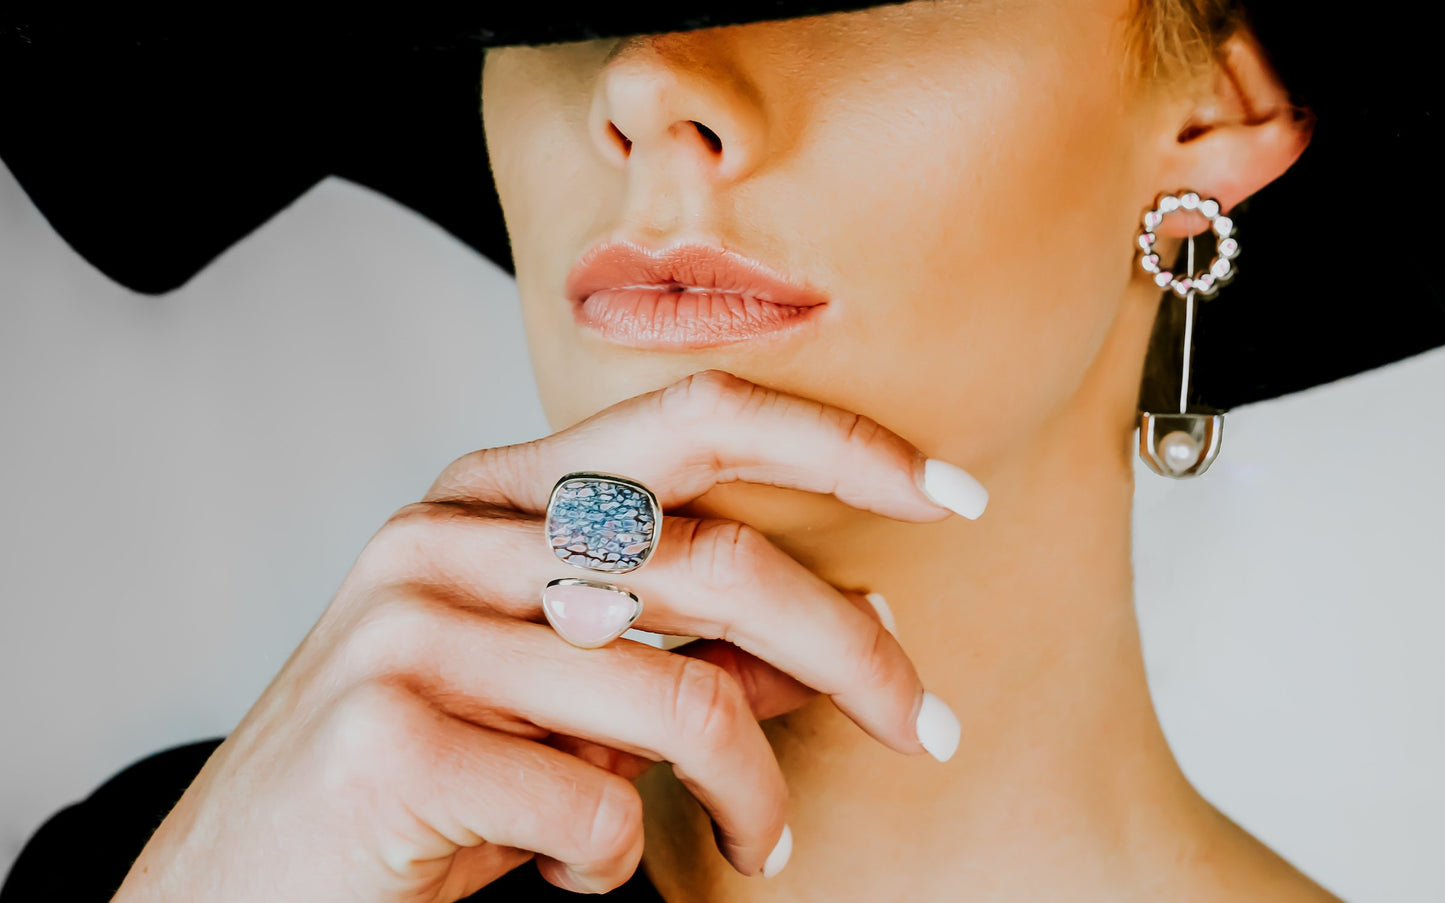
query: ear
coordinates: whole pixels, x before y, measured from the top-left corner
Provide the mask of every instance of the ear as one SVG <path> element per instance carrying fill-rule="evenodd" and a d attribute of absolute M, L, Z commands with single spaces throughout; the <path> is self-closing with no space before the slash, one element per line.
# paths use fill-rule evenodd
<path fill-rule="evenodd" d="M 1167 139 L 1161 155 L 1160 190 L 1172 191 L 1181 187 L 1218 200 L 1225 212 L 1287 171 L 1307 147 L 1314 127 L 1314 115 L 1291 104 L 1288 93 L 1269 63 L 1262 47 L 1249 28 L 1239 28 L 1224 44 L 1212 73 L 1201 82 L 1201 89 L 1190 93 L 1171 111 L 1173 136 Z M 1208 225 L 1202 217 L 1191 215 L 1166 217 L 1159 230 L 1163 234 L 1179 237 L 1200 232 Z"/>

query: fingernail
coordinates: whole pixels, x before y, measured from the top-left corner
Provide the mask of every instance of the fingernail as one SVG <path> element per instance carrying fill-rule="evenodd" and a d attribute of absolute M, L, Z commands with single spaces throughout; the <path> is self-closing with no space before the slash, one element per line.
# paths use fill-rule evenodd
<path fill-rule="evenodd" d="M 892 634 L 896 635 L 896 621 L 890 608 L 882 594 L 875 592 L 868 592 L 865 597 L 878 614 L 883 626 Z"/>
<path fill-rule="evenodd" d="M 930 458 L 924 463 L 923 490 L 934 502 L 970 519 L 977 519 L 983 512 L 988 502 L 988 491 L 968 472 L 945 461 Z"/>
<path fill-rule="evenodd" d="M 788 861 L 792 851 L 792 833 L 789 825 L 785 825 L 779 840 L 767 859 L 763 867 L 762 873 L 763 877 L 772 877 L 781 871 Z"/>
<path fill-rule="evenodd" d="M 944 762 L 951 758 L 958 746 L 961 734 L 960 722 L 949 706 L 931 692 L 924 691 L 923 700 L 916 723 L 916 732 L 920 743 L 937 761 Z"/>

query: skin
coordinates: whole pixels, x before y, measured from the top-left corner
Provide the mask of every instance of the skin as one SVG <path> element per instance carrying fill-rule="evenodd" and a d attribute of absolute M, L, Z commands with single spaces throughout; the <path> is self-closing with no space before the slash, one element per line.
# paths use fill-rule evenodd
<path fill-rule="evenodd" d="M 817 493 L 737 481 L 713 487 L 677 513 L 742 520 L 835 587 L 883 592 L 896 615 L 899 639 L 928 687 L 959 714 L 964 740 L 948 763 L 886 749 L 822 696 L 763 725 L 787 783 L 795 852 L 774 878 L 743 877 L 719 854 L 706 813 L 664 764 L 641 776 L 647 842 L 641 865 L 669 902 L 791 900 L 1329 900 L 1333 897 L 1216 810 L 1183 777 L 1164 739 L 1147 689 L 1133 607 L 1130 526 L 1137 393 L 1159 292 L 1137 265 L 1133 241 L 1141 215 L 1161 192 L 1190 188 L 1230 208 L 1289 169 L 1310 138 L 1249 33 L 1236 34 L 1200 77 L 1143 85 L 1130 78 L 1127 0 L 918 0 L 860 11 L 671 34 L 489 50 L 483 72 L 483 112 L 494 173 L 511 237 L 529 342 L 544 408 L 554 428 L 565 428 L 617 402 L 709 368 L 868 416 L 934 456 L 964 467 L 990 489 L 989 509 L 979 521 L 897 522 Z M 692 240 L 722 244 L 826 290 L 832 301 L 808 331 L 696 351 L 639 350 L 606 343 L 574 323 L 562 290 L 567 270 L 590 245 L 613 237 L 659 246 Z M 1171 216 L 1161 232 L 1166 261 L 1189 224 Z M 716 153 L 689 121 L 703 122 L 722 142 Z M 624 154 L 610 126 L 632 141 Z"/>

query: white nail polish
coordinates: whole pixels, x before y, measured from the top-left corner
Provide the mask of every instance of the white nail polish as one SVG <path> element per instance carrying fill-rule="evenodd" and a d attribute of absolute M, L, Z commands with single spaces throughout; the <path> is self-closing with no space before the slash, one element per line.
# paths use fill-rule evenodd
<path fill-rule="evenodd" d="M 930 458 L 926 461 L 924 469 L 923 490 L 936 503 L 970 519 L 976 519 L 983 513 L 988 501 L 988 492 L 982 484 L 966 471 L 945 461 Z"/>
<path fill-rule="evenodd" d="M 896 635 L 896 621 L 891 609 L 883 596 L 876 592 L 868 592 L 865 597 L 878 614 L 883 626 L 892 634 Z"/>
<path fill-rule="evenodd" d="M 916 726 L 918 740 L 937 761 L 944 762 L 951 758 L 958 746 L 961 734 L 960 722 L 949 706 L 933 693 L 925 691 Z"/>
<path fill-rule="evenodd" d="M 792 850 L 792 833 L 789 825 L 785 825 L 779 840 L 765 862 L 762 873 L 764 877 L 772 877 L 779 873 L 789 860 Z"/>

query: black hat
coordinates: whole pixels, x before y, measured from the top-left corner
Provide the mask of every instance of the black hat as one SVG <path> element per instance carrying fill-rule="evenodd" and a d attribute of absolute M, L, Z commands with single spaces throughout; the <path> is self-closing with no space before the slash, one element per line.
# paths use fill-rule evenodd
<path fill-rule="evenodd" d="M 348 13 L 346 22 L 300 23 L 255 15 L 254 20 L 151 18 L 135 12 L 32 17 L 6 13 L 0 24 L 0 156 L 47 220 L 75 250 L 112 279 L 140 293 L 171 292 L 319 180 L 333 174 L 369 186 L 420 212 L 510 272 L 513 268 L 507 235 L 488 166 L 479 110 L 483 48 L 665 32 L 863 8 L 877 3 L 731 0 L 666 4 L 485 4 L 468 12 L 412 20 Z M 1248 246 L 1239 280 L 1207 304 L 1195 327 L 1191 408 L 1228 409 L 1340 378 L 1445 344 L 1445 295 L 1426 227 L 1437 218 L 1438 193 L 1430 185 L 1440 158 L 1439 80 L 1427 70 L 1430 32 L 1401 7 L 1328 7 L 1305 0 L 1245 0 L 1249 22 L 1296 103 L 1317 114 L 1311 145 L 1288 172 L 1237 207 L 1234 217 Z"/>

